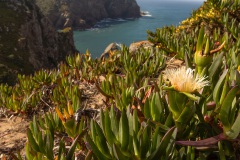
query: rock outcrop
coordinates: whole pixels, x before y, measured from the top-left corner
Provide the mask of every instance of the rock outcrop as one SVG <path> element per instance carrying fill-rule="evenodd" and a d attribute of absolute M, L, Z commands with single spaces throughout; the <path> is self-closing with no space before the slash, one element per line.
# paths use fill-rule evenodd
<path fill-rule="evenodd" d="M 116 51 L 119 50 L 119 45 L 118 47 L 117 43 L 113 42 L 114 43 L 111 43 L 107 46 L 102 54 L 101 53 L 100 59 L 107 58 L 111 55 L 109 54 L 111 54 Z"/>
<path fill-rule="evenodd" d="M 132 53 L 136 53 L 139 49 L 144 48 L 145 49 L 149 49 L 153 47 L 155 45 L 147 40 L 143 40 L 143 41 L 134 42 L 130 44 L 129 48 L 129 52 Z"/>
<path fill-rule="evenodd" d="M 41 8 L 42 12 L 51 20 L 56 28 L 73 27 L 73 28 L 82 29 L 88 28 L 92 26 L 97 22 L 103 19 L 108 18 L 135 18 L 140 17 L 140 8 L 135 0 L 36 0 L 37 5 Z"/>
<path fill-rule="evenodd" d="M 6 83 L 13 84 L 15 81 L 18 73 L 25 74 L 30 74 L 39 69 L 44 68 L 52 68 L 57 66 L 58 62 L 63 61 L 67 55 L 73 54 L 75 50 L 73 38 L 72 31 L 63 32 L 59 32 L 55 30 L 50 21 L 41 13 L 39 9 L 32 1 L 26 0 L 0 0 L 0 68 L 0 83 Z"/>

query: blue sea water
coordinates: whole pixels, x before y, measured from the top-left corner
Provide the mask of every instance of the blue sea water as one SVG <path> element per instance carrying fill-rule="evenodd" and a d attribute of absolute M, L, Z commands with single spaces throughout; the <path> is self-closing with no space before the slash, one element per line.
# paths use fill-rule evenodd
<path fill-rule="evenodd" d="M 114 42 L 124 44 L 128 46 L 133 42 L 147 39 L 147 35 L 146 31 L 149 30 L 154 31 L 158 28 L 169 25 L 177 26 L 183 20 L 190 16 L 192 10 L 196 9 L 201 6 L 204 0 L 136 0 L 142 11 L 146 11 L 147 15 L 137 19 L 115 19 L 117 20 L 110 19 L 106 19 L 96 24 L 93 28 L 83 31 L 74 31 L 74 40 L 76 48 L 83 54 L 88 48 L 93 58 L 100 57 L 100 56 L 108 44 Z"/>

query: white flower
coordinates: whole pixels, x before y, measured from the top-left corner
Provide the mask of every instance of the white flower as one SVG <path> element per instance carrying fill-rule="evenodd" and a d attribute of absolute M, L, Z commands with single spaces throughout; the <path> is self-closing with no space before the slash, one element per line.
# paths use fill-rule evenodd
<path fill-rule="evenodd" d="M 203 88 L 205 86 L 209 85 L 209 81 L 205 79 L 208 78 L 204 76 L 202 77 L 197 74 L 195 78 L 194 75 L 194 70 L 190 68 L 186 69 L 184 66 L 177 69 L 167 69 L 164 76 L 165 80 L 169 80 L 174 89 L 180 92 L 184 92 L 191 93 L 197 90 L 199 90 Z"/>

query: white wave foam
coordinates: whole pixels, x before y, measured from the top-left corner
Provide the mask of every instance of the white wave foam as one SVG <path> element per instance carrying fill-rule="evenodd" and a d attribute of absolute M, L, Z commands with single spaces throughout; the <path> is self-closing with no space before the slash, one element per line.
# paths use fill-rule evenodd
<path fill-rule="evenodd" d="M 146 15 L 144 15 L 142 16 L 148 17 L 152 17 L 152 15 L 150 14 Z"/>
<path fill-rule="evenodd" d="M 127 20 L 120 18 L 116 19 L 116 21 L 122 22 Z"/>
<path fill-rule="evenodd" d="M 149 13 L 151 12 L 145 11 L 141 11 L 141 16 L 147 17 L 151 17 L 153 16 Z"/>

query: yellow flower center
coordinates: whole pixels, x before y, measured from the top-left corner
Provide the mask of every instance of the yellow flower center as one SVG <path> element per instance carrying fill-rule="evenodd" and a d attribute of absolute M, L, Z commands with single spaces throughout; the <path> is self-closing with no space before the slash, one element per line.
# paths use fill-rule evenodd
<path fill-rule="evenodd" d="M 197 74 L 195 78 L 194 75 L 194 70 L 190 68 L 186 69 L 184 66 L 177 69 L 167 69 L 165 72 L 164 78 L 169 81 L 176 91 L 183 92 L 191 93 L 197 90 L 199 90 L 203 88 L 205 86 L 209 85 L 209 81 L 206 80 L 207 77 L 202 77 Z"/>

